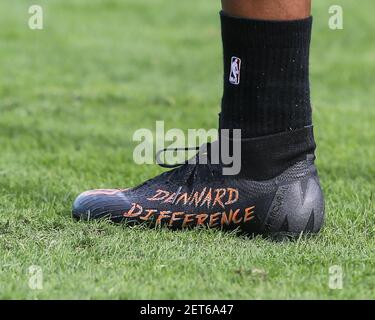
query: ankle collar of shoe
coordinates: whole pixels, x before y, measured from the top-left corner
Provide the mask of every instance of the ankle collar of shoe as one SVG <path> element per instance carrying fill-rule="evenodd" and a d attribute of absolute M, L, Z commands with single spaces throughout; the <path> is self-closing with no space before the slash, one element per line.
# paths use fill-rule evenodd
<path fill-rule="evenodd" d="M 240 141 L 241 149 L 241 169 L 240 176 L 246 178 L 260 181 L 274 178 L 296 163 L 307 159 L 308 155 L 313 155 L 315 151 L 316 147 L 313 130 L 313 126 L 308 126 L 303 128 L 260 137 L 250 138 L 233 139 L 221 132 L 220 139 L 228 139 L 231 146 L 234 141 Z"/>

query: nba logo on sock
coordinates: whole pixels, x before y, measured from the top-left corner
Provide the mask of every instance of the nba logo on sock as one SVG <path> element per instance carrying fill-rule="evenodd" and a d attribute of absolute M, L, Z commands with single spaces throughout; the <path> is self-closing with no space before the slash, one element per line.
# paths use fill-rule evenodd
<path fill-rule="evenodd" d="M 240 82 L 240 73 L 241 63 L 241 59 L 236 57 L 232 57 L 231 62 L 231 68 L 230 72 L 229 81 L 231 84 L 238 85 Z"/>

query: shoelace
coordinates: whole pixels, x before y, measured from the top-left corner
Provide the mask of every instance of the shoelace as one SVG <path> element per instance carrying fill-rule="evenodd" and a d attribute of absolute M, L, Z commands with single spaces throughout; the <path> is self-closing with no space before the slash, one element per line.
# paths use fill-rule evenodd
<path fill-rule="evenodd" d="M 160 155 L 165 152 L 167 152 L 190 151 L 195 150 L 193 151 L 198 151 L 202 148 L 198 146 L 195 147 L 191 147 L 169 148 L 165 148 L 158 151 L 155 158 L 156 158 L 156 163 L 160 166 L 164 168 L 176 168 L 189 163 L 189 160 L 185 160 L 184 162 L 173 164 L 168 164 L 164 162 L 160 159 Z M 207 147 L 208 145 L 210 143 L 207 143 Z M 198 155 L 197 153 L 196 158 Z"/>
<path fill-rule="evenodd" d="M 202 149 L 202 145 L 201 147 L 196 147 L 174 148 L 165 148 L 157 152 L 156 157 L 156 161 L 158 165 L 164 168 L 178 168 L 183 166 L 189 164 L 189 160 L 185 160 L 184 162 L 173 164 L 167 164 L 161 161 L 160 156 L 163 152 L 191 151 L 192 150 L 198 151 Z M 197 165 L 200 162 L 196 160 L 193 167 L 189 171 L 188 169 L 187 175 L 184 175 L 184 180 L 186 184 L 193 184 L 198 177 L 199 173 Z M 208 171 L 210 176 L 214 176 L 213 169 L 210 161 L 207 161 L 206 166 L 204 166 Z M 177 171 L 170 171 L 171 175 L 169 175 L 168 180 L 174 179 L 175 174 L 178 174 Z M 209 145 L 212 143 L 206 143 L 206 152 L 208 155 Z M 195 160 L 200 156 L 199 152 L 195 156 Z"/>

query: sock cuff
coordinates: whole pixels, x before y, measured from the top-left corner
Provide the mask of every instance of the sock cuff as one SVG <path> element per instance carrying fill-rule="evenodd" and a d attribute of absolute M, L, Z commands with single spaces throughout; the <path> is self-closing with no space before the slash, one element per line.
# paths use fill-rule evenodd
<path fill-rule="evenodd" d="M 248 48 L 296 48 L 305 47 L 311 42 L 311 32 L 313 19 L 312 16 L 304 19 L 296 20 L 285 20 L 281 21 L 275 20 L 264 20 L 245 18 L 234 17 L 229 15 L 223 11 L 220 12 L 222 31 L 222 35 L 223 41 L 229 45 L 239 46 L 242 45 Z"/>

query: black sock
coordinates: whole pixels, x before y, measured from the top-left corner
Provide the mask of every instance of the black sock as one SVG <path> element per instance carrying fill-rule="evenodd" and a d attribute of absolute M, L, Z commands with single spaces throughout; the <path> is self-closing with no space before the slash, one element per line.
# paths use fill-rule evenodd
<path fill-rule="evenodd" d="M 311 34 L 312 18 L 292 21 L 266 21 L 231 17 L 222 12 L 221 15 L 224 56 L 224 91 L 220 121 L 220 127 L 228 129 L 242 129 L 242 137 L 249 138 L 263 136 L 297 129 L 311 125 L 311 113 L 309 79 L 309 51 Z"/>

